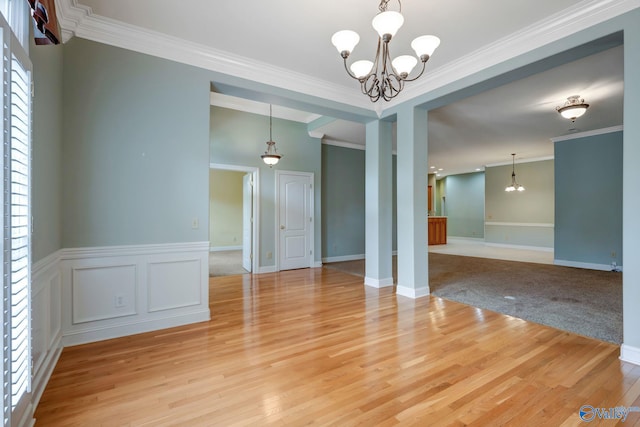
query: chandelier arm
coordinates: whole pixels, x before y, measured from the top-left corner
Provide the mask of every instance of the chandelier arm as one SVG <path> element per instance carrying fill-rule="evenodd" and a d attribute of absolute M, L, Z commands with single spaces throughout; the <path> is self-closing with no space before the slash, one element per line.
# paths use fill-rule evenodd
<path fill-rule="evenodd" d="M 347 73 L 350 77 L 357 80 L 361 80 L 352 73 L 347 64 L 347 58 L 343 58 L 344 60 L 344 66 Z"/>
<path fill-rule="evenodd" d="M 416 80 L 422 76 L 426 68 L 426 62 L 428 61 L 424 60 L 426 61 L 422 61 L 422 68 L 419 74 L 416 76 L 412 78 L 406 78 L 402 80 L 406 82 L 411 82 Z"/>
<path fill-rule="evenodd" d="M 381 12 L 385 12 L 387 10 L 388 4 L 391 1 L 389 0 L 381 0 L 379 7 L 379 11 Z M 399 0 L 397 0 L 399 5 L 399 11 L 401 14 L 402 8 L 401 1 Z"/>

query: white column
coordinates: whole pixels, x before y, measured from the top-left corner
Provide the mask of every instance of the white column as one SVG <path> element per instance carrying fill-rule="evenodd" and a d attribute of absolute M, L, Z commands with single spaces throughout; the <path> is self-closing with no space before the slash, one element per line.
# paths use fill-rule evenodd
<path fill-rule="evenodd" d="M 409 106 L 399 108 L 397 126 L 397 225 L 398 257 L 398 273 L 397 294 L 412 298 L 418 298 L 429 294 L 428 275 L 427 216 L 427 181 L 428 177 L 427 154 L 427 111 Z"/>
<path fill-rule="evenodd" d="M 637 187 L 640 182 L 640 132 L 640 107 L 637 103 L 637 96 L 640 92 L 640 26 L 636 25 L 632 26 L 626 25 L 624 32 L 624 97 L 623 164 L 623 276 L 623 344 L 621 348 L 621 359 L 633 363 L 640 365 L 640 311 L 637 306 L 640 299 L 640 223 L 638 216 L 640 209 L 640 192 Z"/>
<path fill-rule="evenodd" d="M 393 286 L 392 265 L 392 122 L 374 121 L 366 124 L 366 139 L 365 168 L 366 172 L 365 191 L 365 285 L 378 288 L 389 286 Z"/>

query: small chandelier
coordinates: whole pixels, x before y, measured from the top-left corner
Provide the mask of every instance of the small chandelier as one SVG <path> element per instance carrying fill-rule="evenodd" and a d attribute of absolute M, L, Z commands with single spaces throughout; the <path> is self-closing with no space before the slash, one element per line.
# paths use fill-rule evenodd
<path fill-rule="evenodd" d="M 275 143 L 272 138 L 272 106 L 270 103 L 269 110 L 270 108 L 269 119 L 269 126 L 270 134 L 269 139 L 266 143 L 267 145 L 267 149 L 261 157 L 265 163 L 271 167 L 279 162 L 282 156 L 282 155 L 278 153 L 276 148 Z"/>
<path fill-rule="evenodd" d="M 379 6 L 380 12 L 372 19 L 372 25 L 379 35 L 377 49 L 374 61 L 362 60 L 356 61 L 347 67 L 347 59 L 361 38 L 356 32 L 349 30 L 338 31 L 332 36 L 331 41 L 343 58 L 346 71 L 353 78 L 360 82 L 363 94 L 368 95 L 373 103 L 382 98 L 387 102 L 398 95 L 404 87 L 405 82 L 417 80 L 424 72 L 426 63 L 440 43 L 440 39 L 432 35 L 425 35 L 418 37 L 412 41 L 411 45 L 422 64 L 422 69 L 418 75 L 412 78 L 407 78 L 419 60 L 409 55 L 402 55 L 391 60 L 389 49 L 389 42 L 403 24 L 404 19 L 401 13 L 401 4 L 399 0 L 400 12 L 388 11 L 387 7 L 390 0 L 381 0 Z"/>
<path fill-rule="evenodd" d="M 581 99 L 578 95 L 574 95 L 567 98 L 567 100 L 563 106 L 556 107 L 556 110 L 565 118 L 569 119 L 573 122 L 575 122 L 576 118 L 580 117 L 584 115 L 589 105 L 584 102 L 584 99 Z"/>
<path fill-rule="evenodd" d="M 511 184 L 505 188 L 505 191 L 508 192 L 518 191 L 520 192 L 525 191 L 525 187 L 521 185 L 516 182 L 515 167 L 515 153 L 512 153 L 513 160 L 512 167 Z"/>

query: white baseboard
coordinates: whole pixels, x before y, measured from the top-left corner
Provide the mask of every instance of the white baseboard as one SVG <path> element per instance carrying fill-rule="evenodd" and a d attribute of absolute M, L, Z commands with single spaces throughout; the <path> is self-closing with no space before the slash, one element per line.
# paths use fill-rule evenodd
<path fill-rule="evenodd" d="M 621 346 L 620 360 L 637 365 L 640 365 L 640 348 L 630 346 L 623 344 Z"/>
<path fill-rule="evenodd" d="M 361 260 L 365 259 L 365 254 L 357 254 L 353 255 L 338 256 L 330 257 L 326 257 L 322 258 L 322 262 L 324 263 L 341 262 L 350 261 Z"/>
<path fill-rule="evenodd" d="M 49 381 L 55 367 L 56 366 L 62 352 L 61 337 L 58 337 L 55 343 L 52 347 L 38 373 L 33 379 L 32 398 L 32 403 L 34 407 L 37 407 L 40 399 Z"/>
<path fill-rule="evenodd" d="M 93 327 L 66 333 L 62 342 L 64 347 L 72 346 L 115 338 L 185 325 L 193 323 L 204 322 L 210 320 L 210 311 L 207 309 L 200 311 L 176 316 L 132 322 L 119 325 L 112 325 L 104 327 Z"/>
<path fill-rule="evenodd" d="M 393 277 L 382 279 L 376 279 L 369 277 L 365 277 L 364 282 L 365 285 L 370 287 L 377 288 L 392 287 L 394 284 Z"/>
<path fill-rule="evenodd" d="M 586 263 L 573 261 L 554 259 L 554 265 L 587 269 L 603 271 L 612 271 L 612 266 L 607 264 Z M 623 267 L 619 264 L 616 268 L 616 272 L 621 272 Z"/>
<path fill-rule="evenodd" d="M 241 250 L 243 249 L 242 245 L 236 246 L 238 245 L 234 246 L 228 246 L 210 247 L 209 250 L 211 252 L 234 251 Z"/>
<path fill-rule="evenodd" d="M 274 266 L 262 266 L 258 268 L 258 270 L 257 274 L 273 273 L 277 272 L 276 267 Z"/>
<path fill-rule="evenodd" d="M 447 236 L 447 241 L 462 241 L 483 242 L 486 240 L 483 238 L 463 237 L 457 236 Z"/>
<path fill-rule="evenodd" d="M 549 252 L 554 252 L 554 248 L 550 247 L 543 247 L 524 245 L 517 245 L 507 244 L 495 243 L 485 242 L 486 246 L 506 248 L 515 249 L 519 249 L 536 251 Z"/>
<path fill-rule="evenodd" d="M 313 266 L 311 267 L 316 268 L 321 268 L 323 266 L 323 262 L 321 261 L 314 261 Z"/>
<path fill-rule="evenodd" d="M 427 296 L 430 294 L 430 290 L 428 287 L 424 288 L 411 288 L 398 285 L 396 289 L 396 294 L 400 296 L 409 297 L 407 298 L 415 299 Z"/>

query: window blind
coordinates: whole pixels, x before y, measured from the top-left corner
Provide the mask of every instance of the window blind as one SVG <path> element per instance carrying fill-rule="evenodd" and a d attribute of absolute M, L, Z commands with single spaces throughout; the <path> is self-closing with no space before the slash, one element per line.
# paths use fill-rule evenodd
<path fill-rule="evenodd" d="M 22 396 L 29 391 L 30 383 L 30 280 L 30 181 L 30 75 L 15 55 L 11 61 L 11 121 L 9 186 L 5 190 L 10 191 L 10 263 L 11 311 L 11 363 L 12 409 L 17 406 Z"/>

